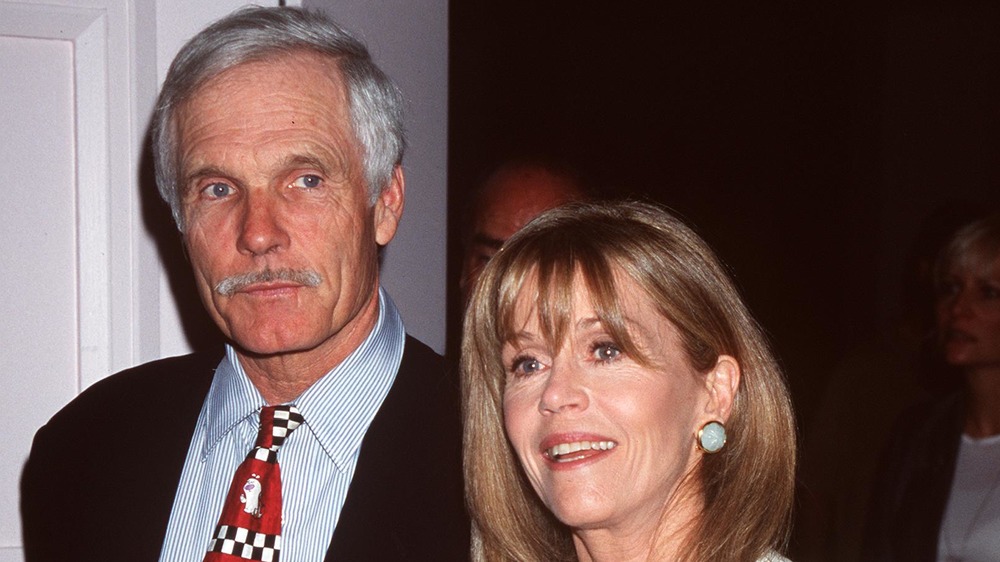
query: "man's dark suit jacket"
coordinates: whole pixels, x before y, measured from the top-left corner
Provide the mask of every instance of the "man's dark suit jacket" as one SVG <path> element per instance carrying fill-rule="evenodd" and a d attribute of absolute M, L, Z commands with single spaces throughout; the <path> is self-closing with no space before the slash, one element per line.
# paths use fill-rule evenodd
<path fill-rule="evenodd" d="M 194 429 L 214 372 L 224 355 L 218 351 L 156 361 L 119 373 L 93 385 L 57 414 L 37 433 L 21 480 L 21 504 L 26 558 L 29 562 L 85 560 L 137 562 L 158 560 L 181 471 Z M 462 496 L 461 437 L 457 380 L 447 376 L 441 357 L 408 335 L 401 367 L 393 385 L 364 438 L 358 463 L 326 561 L 385 560 L 468 560 L 469 523 Z"/>

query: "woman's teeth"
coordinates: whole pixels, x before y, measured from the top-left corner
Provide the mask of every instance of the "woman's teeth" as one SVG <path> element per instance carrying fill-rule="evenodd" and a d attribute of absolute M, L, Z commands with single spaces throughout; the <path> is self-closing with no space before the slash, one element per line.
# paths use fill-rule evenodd
<path fill-rule="evenodd" d="M 617 444 L 612 441 L 577 441 L 579 442 L 564 443 L 556 445 L 546 450 L 545 453 L 549 458 L 558 462 L 566 462 L 578 459 L 584 455 L 574 455 L 582 451 L 603 451 L 613 449 Z M 570 458 L 565 458 L 569 455 L 572 455 Z"/>

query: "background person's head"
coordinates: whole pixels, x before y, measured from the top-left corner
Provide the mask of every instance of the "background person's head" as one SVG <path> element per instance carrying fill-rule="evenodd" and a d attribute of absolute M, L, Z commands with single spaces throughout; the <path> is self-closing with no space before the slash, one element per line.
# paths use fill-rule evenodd
<path fill-rule="evenodd" d="M 983 368 L 1000 370 L 1000 213 L 967 224 L 957 231 L 941 251 L 934 269 L 934 279 L 938 295 L 936 307 L 939 339 L 946 364 L 968 371 Z"/>
<path fill-rule="evenodd" d="M 738 383 L 727 405 L 715 412 L 727 426 L 728 442 L 717 455 L 696 454 L 696 415 L 680 431 L 689 437 L 684 449 L 696 459 L 675 484 L 676 498 L 695 498 L 696 513 L 688 528 L 686 548 L 699 559 L 746 559 L 783 543 L 787 530 L 794 478 L 795 430 L 787 390 L 760 331 L 746 309 L 726 273 L 707 245 L 684 224 L 659 208 L 641 203 L 606 203 L 574 205 L 547 212 L 509 240 L 502 251 L 487 265 L 467 309 L 462 357 L 467 493 L 473 518 L 480 534 L 481 553 L 519 559 L 552 559 L 571 556 L 570 532 L 554 522 L 545 504 L 539 501 L 508 441 L 504 426 L 511 372 L 521 363 L 505 364 L 505 348 L 518 341 L 527 319 L 529 331 L 538 330 L 550 349 L 558 349 L 570 339 L 579 316 L 579 287 L 583 287 L 595 321 L 624 355 L 641 364 L 654 365 L 646 335 L 638 333 L 628 314 L 637 315 L 637 306 L 665 320 L 675 334 L 682 361 L 711 395 L 717 368 L 736 369 Z M 684 513 L 669 513 L 669 505 L 662 524 L 669 530 Z M 614 450 L 620 453 L 633 444 L 619 443 Z M 609 462 L 611 455 L 596 462 Z"/>
<path fill-rule="evenodd" d="M 482 268 L 510 236 L 542 212 L 568 202 L 586 199 L 588 195 L 583 180 L 573 171 L 564 165 L 540 159 L 513 159 L 505 162 L 492 171 L 482 184 L 477 187 L 469 201 L 463 237 L 463 257 L 460 282 L 463 303 L 466 302 Z"/>
<path fill-rule="evenodd" d="M 342 74 L 350 106 L 351 125 L 361 151 L 365 180 L 372 204 L 380 191 L 391 181 L 395 168 L 401 165 L 405 146 L 402 95 L 392 81 L 373 61 L 365 45 L 321 13 L 293 8 L 269 8 L 249 6 L 215 22 L 190 40 L 175 57 L 160 92 L 152 119 L 152 143 L 157 186 L 163 199 L 170 205 L 175 220 L 182 233 L 185 229 L 179 192 L 179 147 L 176 132 L 176 115 L 204 84 L 227 70 L 249 62 L 270 60 L 297 51 L 312 52 L 329 58 L 334 64 L 329 68 Z"/>

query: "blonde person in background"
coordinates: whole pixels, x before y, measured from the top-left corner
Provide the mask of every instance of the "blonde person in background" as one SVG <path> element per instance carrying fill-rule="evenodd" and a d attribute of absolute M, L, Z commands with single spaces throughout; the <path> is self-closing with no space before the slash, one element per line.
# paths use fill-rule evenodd
<path fill-rule="evenodd" d="M 509 240 L 485 268 L 471 298 L 465 322 L 462 361 L 466 494 L 474 524 L 473 560 L 673 560 L 734 561 L 777 560 L 787 538 L 794 484 L 795 430 L 787 388 L 762 335 L 714 254 L 694 232 L 666 211 L 645 203 L 572 204 L 544 213 Z"/>
<path fill-rule="evenodd" d="M 956 232 L 940 253 L 934 266 L 934 281 L 938 294 L 935 306 L 937 341 L 943 362 L 950 369 L 955 387 L 952 391 L 903 412 L 895 424 L 894 438 L 884 452 L 870 507 L 863 561 L 904 562 L 1000 562 L 1000 357 L 1000 213 L 970 223 Z"/>

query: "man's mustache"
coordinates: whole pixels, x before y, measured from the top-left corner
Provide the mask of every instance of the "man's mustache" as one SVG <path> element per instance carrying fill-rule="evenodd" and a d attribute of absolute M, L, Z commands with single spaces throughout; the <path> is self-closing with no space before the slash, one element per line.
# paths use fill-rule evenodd
<path fill-rule="evenodd" d="M 273 270 L 267 269 L 256 272 L 247 272 L 226 277 L 215 286 L 215 291 L 219 294 L 228 297 L 253 284 L 277 281 L 288 281 L 309 287 L 318 286 L 322 281 L 321 275 L 311 270 L 298 270 L 287 268 Z"/>

